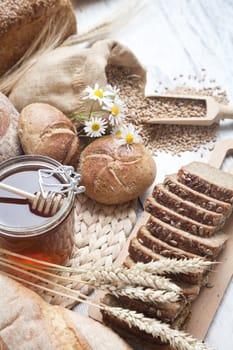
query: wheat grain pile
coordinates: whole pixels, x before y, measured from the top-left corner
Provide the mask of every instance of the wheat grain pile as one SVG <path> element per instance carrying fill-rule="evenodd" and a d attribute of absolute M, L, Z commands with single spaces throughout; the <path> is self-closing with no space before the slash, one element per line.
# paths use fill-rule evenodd
<path fill-rule="evenodd" d="M 176 101 L 169 101 L 163 98 L 162 100 L 145 98 L 144 93 L 140 86 L 140 81 L 137 76 L 130 75 L 129 69 L 122 67 L 108 66 L 106 72 L 108 81 L 111 85 L 116 86 L 120 89 L 119 94 L 126 106 L 127 121 L 134 124 L 140 132 L 144 145 L 155 154 L 158 151 L 164 151 L 179 155 L 181 152 L 190 151 L 198 151 L 202 147 L 211 148 L 210 144 L 215 143 L 218 129 L 218 124 L 214 124 L 210 126 L 160 125 L 148 125 L 142 123 L 145 117 L 155 116 L 160 118 L 167 117 L 196 117 L 198 116 L 203 117 L 205 111 L 205 107 L 199 104 L 195 105 L 192 103 L 183 101 L 181 105 L 177 104 Z M 214 81 L 210 81 L 210 87 L 200 88 L 194 88 L 183 84 L 173 89 L 165 89 L 167 93 L 187 95 L 200 95 L 213 96 L 219 102 L 225 104 L 228 102 L 226 92 L 222 90 L 219 86 L 215 85 Z"/>

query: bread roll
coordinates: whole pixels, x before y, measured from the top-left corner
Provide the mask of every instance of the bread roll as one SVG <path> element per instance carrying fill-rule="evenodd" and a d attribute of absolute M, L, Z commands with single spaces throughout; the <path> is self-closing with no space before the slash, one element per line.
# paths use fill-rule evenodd
<path fill-rule="evenodd" d="M 0 43 L 0 75 L 1 75 L 14 65 L 23 55 L 30 46 L 33 41 L 39 36 L 43 28 L 52 20 L 53 26 L 59 23 L 62 32 L 61 39 L 76 33 L 76 20 L 72 5 L 70 0 L 9 0 L 7 1 L 0 1 Z"/>
<path fill-rule="evenodd" d="M 108 328 L 93 320 L 59 306 L 53 306 L 45 302 L 35 293 L 24 287 L 20 284 L 0 274 L 0 342 L 9 350 L 37 350 L 41 349 L 46 350 L 105 350 L 109 348 L 120 350 L 132 350 L 118 335 Z"/>
<path fill-rule="evenodd" d="M 0 93 L 0 162 L 11 157 L 19 155 L 22 153 L 18 136 L 17 129 L 18 120 L 19 114 L 12 104 L 6 96 Z"/>
<path fill-rule="evenodd" d="M 79 153 L 79 140 L 76 133 L 76 130 L 71 121 L 60 111 L 51 105 L 40 103 L 35 103 L 27 106 L 22 110 L 19 119 L 19 127 L 18 131 L 21 144 L 25 153 L 28 154 L 38 154 L 48 156 L 57 160 L 63 164 L 74 165 L 77 161 Z"/>
<path fill-rule="evenodd" d="M 80 157 L 80 170 L 82 177 L 82 182 L 86 189 L 87 196 L 103 204 L 120 204 L 131 200 L 143 194 L 154 181 L 156 173 L 156 168 L 154 160 L 143 145 L 139 143 L 128 146 L 119 144 L 116 138 L 110 136 L 97 139 L 85 148 Z"/>

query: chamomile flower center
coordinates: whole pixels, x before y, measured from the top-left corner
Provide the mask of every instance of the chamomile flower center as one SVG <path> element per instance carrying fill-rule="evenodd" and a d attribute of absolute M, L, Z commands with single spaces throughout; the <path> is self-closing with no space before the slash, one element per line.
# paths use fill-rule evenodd
<path fill-rule="evenodd" d="M 95 89 L 97 90 L 94 90 L 94 95 L 100 98 L 103 98 L 104 96 L 103 91 L 99 89 Z"/>
<path fill-rule="evenodd" d="M 120 137 L 122 135 L 122 131 L 120 130 L 119 130 L 115 132 L 115 136 L 118 137 Z"/>
<path fill-rule="evenodd" d="M 134 142 L 134 135 L 130 133 L 126 135 L 125 139 L 127 144 L 133 144 Z"/>
<path fill-rule="evenodd" d="M 113 114 L 115 116 L 117 116 L 119 113 L 119 107 L 115 105 L 111 108 L 112 115 Z"/>
<path fill-rule="evenodd" d="M 100 130 L 101 126 L 99 123 L 94 123 L 91 125 L 91 129 L 95 132 Z"/>

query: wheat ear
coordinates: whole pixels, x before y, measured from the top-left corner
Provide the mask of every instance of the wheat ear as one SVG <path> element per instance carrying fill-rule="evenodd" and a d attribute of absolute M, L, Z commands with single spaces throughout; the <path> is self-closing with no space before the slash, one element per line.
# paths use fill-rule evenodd
<path fill-rule="evenodd" d="M 104 285 L 111 284 L 119 286 L 129 285 L 134 286 L 140 286 L 163 290 L 179 292 L 180 288 L 176 284 L 172 282 L 168 278 L 155 275 L 139 270 L 137 274 L 129 269 L 122 267 L 112 269 L 107 268 L 98 270 L 92 269 L 89 273 L 88 271 L 84 274 L 81 275 L 81 278 L 88 281 L 89 283 L 93 284 L 98 288 Z"/>
<path fill-rule="evenodd" d="M 123 287 L 131 285 L 132 286 L 139 286 L 153 288 L 157 290 L 173 291 L 178 293 L 182 290 L 175 283 L 171 282 L 168 278 L 160 276 L 154 275 L 139 269 L 137 273 L 133 270 L 123 267 L 101 267 L 89 266 L 85 268 L 75 269 L 63 266 L 52 264 L 34 259 L 28 257 L 27 259 L 33 263 L 34 262 L 39 263 L 39 267 L 34 266 L 18 262 L 18 263 L 12 261 L 11 264 L 18 265 L 30 269 L 39 273 L 44 273 L 42 269 L 50 270 L 58 272 L 73 272 L 78 277 L 77 282 L 86 283 L 91 285 L 98 289 L 103 288 L 108 289 L 110 286 Z M 7 250 L 0 248 L 0 254 L 7 254 L 23 259 L 24 256 L 19 254 L 10 252 Z M 75 281 L 75 276 L 74 274 L 72 280 Z M 2 256 L 1 260 L 4 261 L 5 260 Z"/>
<path fill-rule="evenodd" d="M 104 311 L 127 324 L 130 328 L 135 327 L 142 331 L 152 335 L 155 338 L 159 337 L 163 343 L 168 343 L 175 350 L 212 350 L 214 349 L 201 342 L 197 340 L 190 335 L 183 331 L 179 331 L 171 328 L 168 324 L 163 323 L 158 320 L 146 317 L 142 313 L 138 313 L 134 311 L 128 309 L 124 309 L 119 307 L 105 307 Z"/>
<path fill-rule="evenodd" d="M 122 296 L 127 297 L 131 299 L 135 299 L 140 300 L 147 303 L 151 303 L 156 305 L 159 303 L 174 303 L 180 300 L 180 295 L 173 291 L 158 290 L 154 290 L 149 288 L 135 287 L 136 288 L 130 287 L 126 287 L 128 288 L 116 289 L 111 291 L 111 294 L 117 297 Z"/>
<path fill-rule="evenodd" d="M 198 257 L 189 259 L 188 258 L 180 259 L 175 259 L 163 258 L 158 261 L 154 261 L 147 263 L 137 263 L 131 267 L 131 271 L 136 271 L 140 270 L 149 273 L 161 275 L 170 273 L 175 274 L 181 273 L 185 274 L 206 271 L 204 270 L 209 269 L 216 264 L 216 262 L 208 261 Z"/>

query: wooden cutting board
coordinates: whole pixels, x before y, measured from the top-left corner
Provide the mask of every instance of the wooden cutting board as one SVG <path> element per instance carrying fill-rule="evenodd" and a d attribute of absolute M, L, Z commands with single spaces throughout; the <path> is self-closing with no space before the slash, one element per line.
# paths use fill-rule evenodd
<path fill-rule="evenodd" d="M 224 250 L 218 258 L 218 263 L 213 272 L 209 274 L 208 287 L 203 287 L 197 299 L 192 303 L 192 314 L 187 326 L 187 331 L 197 339 L 204 340 L 213 319 L 226 290 L 233 273 L 233 215 L 231 215 L 222 231 L 228 234 L 229 238 L 226 246 Z M 228 139 L 217 143 L 210 157 L 209 164 L 210 164 L 220 169 L 227 155 L 233 154 L 233 140 Z M 121 266 L 128 254 L 128 248 L 130 241 L 137 233 L 139 227 L 145 224 L 149 218 L 149 214 L 143 211 L 138 220 L 123 250 L 115 262 L 115 266 Z M 101 322 L 102 319 L 101 314 L 96 308 L 89 307 L 89 316 Z M 97 293 L 96 300 L 102 299 L 104 293 Z M 233 172 L 233 169 L 229 169 L 228 172 Z"/>

